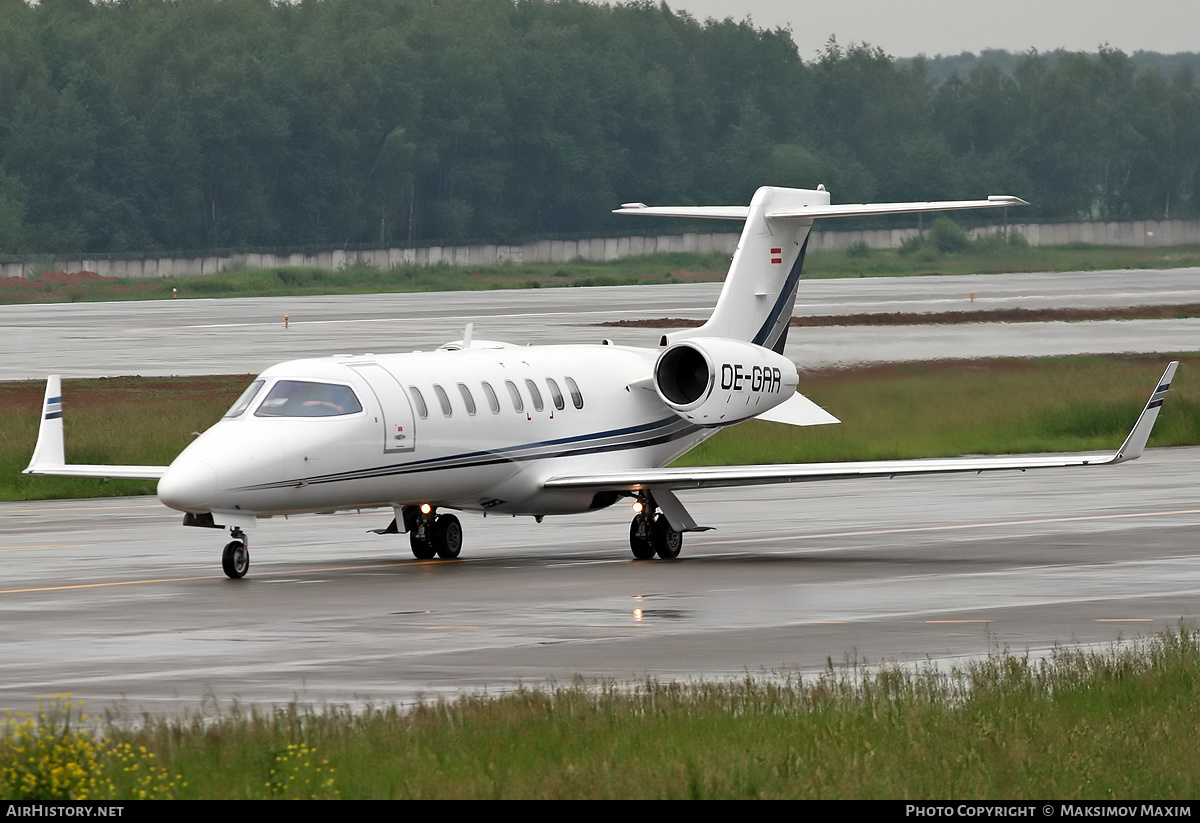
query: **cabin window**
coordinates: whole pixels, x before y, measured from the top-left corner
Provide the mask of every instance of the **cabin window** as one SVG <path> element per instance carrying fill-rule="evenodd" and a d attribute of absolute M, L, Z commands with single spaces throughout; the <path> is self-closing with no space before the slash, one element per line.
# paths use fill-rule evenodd
<path fill-rule="evenodd" d="M 348 385 L 292 380 L 279 380 L 272 388 L 255 413 L 256 416 L 293 417 L 323 417 L 345 415 L 363 411 L 361 405 L 353 390 Z"/>
<path fill-rule="evenodd" d="M 242 414 L 248 407 L 265 383 L 262 379 L 252 382 L 223 417 L 228 418 L 235 418 Z"/>
<path fill-rule="evenodd" d="M 490 383 L 484 381 L 482 385 L 485 394 L 492 414 L 500 414 L 500 406 L 498 398 Z"/>
<path fill-rule="evenodd" d="M 543 402 L 541 394 L 534 381 L 526 378 L 525 383 L 530 395 L 535 410 L 539 412 L 543 410 Z"/>
<path fill-rule="evenodd" d="M 469 415 L 476 415 L 476 405 L 468 387 L 465 384 L 459 383 L 457 385 L 463 398 L 466 409 Z"/>
<path fill-rule="evenodd" d="M 506 380 L 505 384 L 515 409 L 518 413 L 523 411 L 523 402 L 517 386 L 510 380 Z"/>
<path fill-rule="evenodd" d="M 582 409 L 584 404 L 583 398 L 577 383 L 568 375 L 565 379 L 573 404 L 578 409 Z"/>
<path fill-rule="evenodd" d="M 417 411 L 419 418 L 424 419 L 428 418 L 428 409 L 422 394 L 418 388 L 414 386 L 410 386 L 409 391 Z"/>
<path fill-rule="evenodd" d="M 452 414 L 452 409 L 449 398 L 444 389 L 438 384 L 434 384 L 433 388 L 445 417 L 450 417 Z"/>
<path fill-rule="evenodd" d="M 556 381 L 551 378 L 547 378 L 546 382 L 550 391 L 553 403 L 557 410 L 563 410 L 565 406 L 564 398 Z"/>

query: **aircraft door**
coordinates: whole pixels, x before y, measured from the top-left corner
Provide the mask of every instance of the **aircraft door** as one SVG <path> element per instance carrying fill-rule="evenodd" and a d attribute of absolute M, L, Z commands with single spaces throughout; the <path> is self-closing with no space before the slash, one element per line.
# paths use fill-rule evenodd
<path fill-rule="evenodd" d="M 412 452 L 415 448 L 415 421 L 410 400 L 407 393 L 393 375 L 382 366 L 376 363 L 359 363 L 349 365 L 364 378 L 376 396 L 382 416 L 383 430 L 383 449 L 385 453 Z"/>

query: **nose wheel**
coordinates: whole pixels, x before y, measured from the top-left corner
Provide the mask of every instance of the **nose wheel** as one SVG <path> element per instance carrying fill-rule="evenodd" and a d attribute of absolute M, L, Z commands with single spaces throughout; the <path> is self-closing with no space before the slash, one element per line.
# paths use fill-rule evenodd
<path fill-rule="evenodd" d="M 247 574 L 249 567 L 249 560 L 248 541 L 243 531 L 238 528 L 231 529 L 231 535 L 234 539 L 225 545 L 222 555 L 222 567 L 225 574 L 232 579 L 241 579 Z"/>

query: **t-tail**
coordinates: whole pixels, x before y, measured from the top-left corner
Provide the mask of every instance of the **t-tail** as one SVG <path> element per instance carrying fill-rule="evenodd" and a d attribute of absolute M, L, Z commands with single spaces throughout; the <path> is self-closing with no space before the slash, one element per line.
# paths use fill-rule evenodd
<path fill-rule="evenodd" d="M 813 190 L 765 186 L 758 189 L 748 206 L 650 206 L 640 203 L 627 203 L 613 213 L 680 217 L 743 220 L 745 224 L 714 312 L 702 327 L 666 334 L 667 344 L 693 337 L 717 337 L 746 341 L 782 353 L 814 219 L 820 218 L 1003 207 L 1028 204 L 1014 196 L 991 196 L 984 200 L 830 205 L 830 195 L 823 187 Z"/>

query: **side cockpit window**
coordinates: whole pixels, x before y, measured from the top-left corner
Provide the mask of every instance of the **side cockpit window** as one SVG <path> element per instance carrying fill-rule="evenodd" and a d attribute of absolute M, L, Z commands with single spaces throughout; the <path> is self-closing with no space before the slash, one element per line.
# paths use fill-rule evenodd
<path fill-rule="evenodd" d="M 224 416 L 226 419 L 239 417 L 246 410 L 262 388 L 266 381 L 260 379 L 253 382 L 242 394 Z"/>
<path fill-rule="evenodd" d="M 272 388 L 254 414 L 259 417 L 325 417 L 351 414 L 363 411 L 361 405 L 353 390 L 348 386 L 337 384 L 290 380 L 280 380 Z"/>

